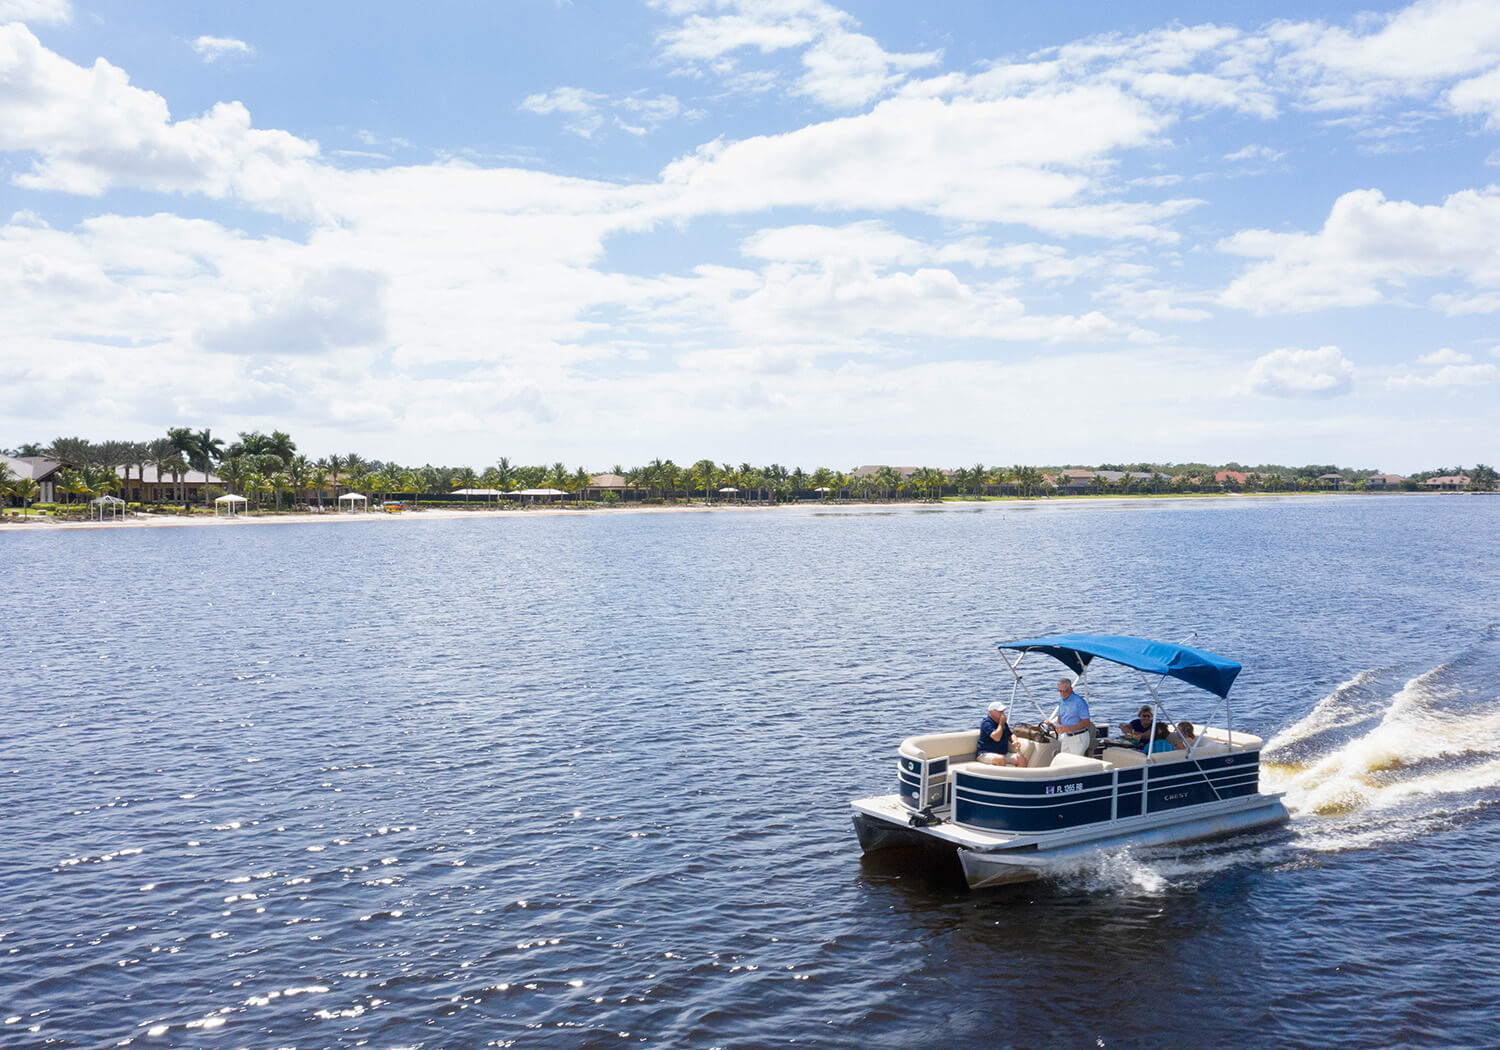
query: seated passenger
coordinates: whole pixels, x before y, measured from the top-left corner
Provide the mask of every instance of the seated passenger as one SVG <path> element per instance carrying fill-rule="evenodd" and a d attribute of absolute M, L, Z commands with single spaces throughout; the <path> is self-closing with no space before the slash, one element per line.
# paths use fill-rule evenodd
<path fill-rule="evenodd" d="M 1119 724 L 1122 734 L 1138 744 L 1144 744 L 1151 738 L 1154 714 L 1152 705 L 1144 705 L 1139 708 L 1137 717 L 1130 722 Z"/>
<path fill-rule="evenodd" d="M 977 750 L 977 761 L 1000 766 L 1011 765 L 1022 767 L 1027 765 L 1027 758 L 1018 752 L 1011 753 L 1012 734 L 1007 722 L 1006 707 L 998 702 L 990 706 L 987 717 L 981 722 Z"/>
<path fill-rule="evenodd" d="M 1170 732 L 1166 726 L 1158 724 L 1153 730 L 1152 741 L 1146 750 L 1148 754 L 1174 751 L 1175 749 L 1170 738 Z"/>
<path fill-rule="evenodd" d="M 1192 749 L 1197 739 L 1193 722 L 1183 721 L 1177 724 L 1176 733 L 1180 741 L 1178 745 L 1185 749 Z"/>

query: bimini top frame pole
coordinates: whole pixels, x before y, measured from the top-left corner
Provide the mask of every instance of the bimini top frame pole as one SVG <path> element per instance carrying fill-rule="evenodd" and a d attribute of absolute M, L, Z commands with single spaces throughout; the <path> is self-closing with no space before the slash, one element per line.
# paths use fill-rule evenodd
<path fill-rule="evenodd" d="M 1172 677 L 1225 698 L 1242 667 L 1239 663 L 1202 650 L 1183 645 L 1125 636 L 1083 635 L 1059 635 L 1001 644 L 1000 649 L 1045 652 L 1082 676 L 1093 659 L 1099 658 L 1147 673 Z"/>
<path fill-rule="evenodd" d="M 1079 674 L 1088 700 L 1087 668 L 1093 659 L 1098 658 L 1137 670 L 1145 681 L 1160 714 L 1158 689 L 1152 687 L 1145 677 L 1148 673 L 1158 675 L 1158 686 L 1169 676 L 1203 689 L 1219 697 L 1225 710 L 1230 747 L 1232 743 L 1233 722 L 1228 693 L 1241 668 L 1240 663 L 1179 643 L 1169 643 L 1127 636 L 1089 635 L 1078 634 L 1053 636 L 1001 644 L 1002 656 L 1019 682 L 1018 665 L 1026 653 L 1040 650 Z M 1016 650 L 1021 654 L 1013 664 L 1003 650 Z M 1028 698 L 1041 709 L 1027 689 Z"/>
<path fill-rule="evenodd" d="M 1047 717 L 1041 706 L 1019 672 L 1019 665 L 1027 653 L 1021 652 L 1013 663 L 1006 655 L 1002 646 L 1001 657 L 1012 674 L 1015 681 L 1012 691 L 1012 703 L 1014 703 L 1017 689 L 1024 692 L 1038 714 L 1039 720 L 1046 721 Z"/>

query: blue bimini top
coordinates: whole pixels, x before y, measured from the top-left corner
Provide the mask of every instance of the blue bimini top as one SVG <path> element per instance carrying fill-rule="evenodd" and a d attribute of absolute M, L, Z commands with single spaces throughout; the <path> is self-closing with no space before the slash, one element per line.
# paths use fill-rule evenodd
<path fill-rule="evenodd" d="M 1142 671 L 1172 677 L 1225 698 L 1242 667 L 1239 663 L 1196 648 L 1135 637 L 1070 634 L 1000 644 L 1001 649 L 1042 652 L 1053 657 L 1075 672 L 1082 674 L 1091 660 L 1096 657 Z"/>

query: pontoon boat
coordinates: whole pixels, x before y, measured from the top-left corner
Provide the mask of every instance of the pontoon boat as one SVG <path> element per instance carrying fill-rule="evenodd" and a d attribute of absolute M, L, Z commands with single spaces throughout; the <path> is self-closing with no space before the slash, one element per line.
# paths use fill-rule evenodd
<path fill-rule="evenodd" d="M 1219 698 L 1208 718 L 1224 713 L 1224 728 L 1194 722 L 1194 739 L 1169 751 L 1149 754 L 1102 739 L 1087 756 L 1059 752 L 1057 739 L 1042 722 L 1015 745 L 1028 758 L 1026 767 L 989 765 L 977 761 L 978 729 L 907 737 L 899 746 L 897 794 L 855 800 L 853 820 L 863 850 L 902 846 L 929 846 L 956 851 L 970 888 L 1024 881 L 1087 860 L 1101 851 L 1129 846 L 1159 846 L 1221 836 L 1286 821 L 1289 815 L 1279 795 L 1259 792 L 1260 737 L 1234 730 L 1228 695 L 1241 664 L 1189 646 L 1124 636 L 1064 635 L 1001 644 L 1000 652 L 1013 677 L 1010 711 L 1023 694 L 1046 719 L 1020 668 L 1032 652 L 1053 657 L 1076 675 L 1087 701 L 1090 662 L 1098 659 L 1138 671 L 1158 723 L 1172 725 L 1162 705 L 1161 686 L 1171 677 Z"/>

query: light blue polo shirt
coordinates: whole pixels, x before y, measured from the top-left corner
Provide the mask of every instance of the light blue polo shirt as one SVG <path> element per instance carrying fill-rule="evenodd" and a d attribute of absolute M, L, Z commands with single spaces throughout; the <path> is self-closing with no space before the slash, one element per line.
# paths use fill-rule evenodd
<path fill-rule="evenodd" d="M 1081 693 L 1075 690 L 1066 701 L 1060 698 L 1057 713 L 1058 724 L 1063 726 L 1074 725 L 1091 717 L 1087 704 Z"/>

